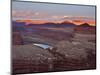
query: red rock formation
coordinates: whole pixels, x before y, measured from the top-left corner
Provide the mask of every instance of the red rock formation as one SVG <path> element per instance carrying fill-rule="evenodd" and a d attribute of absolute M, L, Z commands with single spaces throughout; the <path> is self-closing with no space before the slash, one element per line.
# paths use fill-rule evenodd
<path fill-rule="evenodd" d="M 13 32 L 12 39 L 12 44 L 15 45 L 23 45 L 23 40 L 19 32 Z"/>

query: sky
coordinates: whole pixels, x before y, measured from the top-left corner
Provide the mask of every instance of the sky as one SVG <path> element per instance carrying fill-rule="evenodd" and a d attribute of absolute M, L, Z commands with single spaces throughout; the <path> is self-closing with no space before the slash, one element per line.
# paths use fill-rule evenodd
<path fill-rule="evenodd" d="M 75 24 L 80 24 L 86 22 L 92 24 L 90 25 L 95 25 L 95 6 L 89 6 L 77 5 L 61 4 L 42 3 L 30 2 L 23 2 L 13 1 L 12 4 L 12 19 L 15 20 L 26 20 L 33 23 L 40 23 L 51 22 L 60 23 L 66 20 L 72 22 L 77 23 Z"/>

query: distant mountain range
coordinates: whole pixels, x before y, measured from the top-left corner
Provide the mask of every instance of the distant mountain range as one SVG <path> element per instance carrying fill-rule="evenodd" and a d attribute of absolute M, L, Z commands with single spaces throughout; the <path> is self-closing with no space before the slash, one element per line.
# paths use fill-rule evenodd
<path fill-rule="evenodd" d="M 82 23 L 84 24 L 80 24 L 79 27 L 92 27 L 87 23 Z"/>
<path fill-rule="evenodd" d="M 78 27 L 76 26 L 81 27 L 94 27 L 88 24 L 89 23 L 85 23 L 78 25 L 77 25 L 68 21 L 65 21 L 61 23 L 55 23 L 49 22 L 51 23 L 38 24 L 34 24 L 32 23 L 26 24 L 26 22 L 24 22 L 12 21 L 12 25 L 14 26 L 18 26 L 16 27 L 21 26 L 30 26 L 39 27 L 37 26 L 42 27 Z"/>
<path fill-rule="evenodd" d="M 91 26 L 87 23 L 85 23 L 78 25 L 65 21 L 61 23 L 51 23 L 37 24 L 27 24 L 24 22 L 20 22 L 12 21 L 12 28 L 13 32 L 36 32 L 41 31 L 39 32 L 44 31 L 48 31 L 52 32 L 51 31 L 47 29 L 51 27 L 52 28 L 68 28 L 68 27 L 74 30 L 74 32 L 83 32 L 81 33 L 86 32 L 95 33 L 96 30 L 96 26 Z M 54 32 L 53 31 L 53 33 L 54 33 Z M 59 31 L 59 33 L 60 33 L 60 32 Z"/>

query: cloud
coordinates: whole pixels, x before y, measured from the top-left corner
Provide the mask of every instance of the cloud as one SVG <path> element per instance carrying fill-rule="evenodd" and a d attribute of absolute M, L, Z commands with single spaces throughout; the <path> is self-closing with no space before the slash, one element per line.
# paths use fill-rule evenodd
<path fill-rule="evenodd" d="M 12 12 L 12 16 L 13 18 L 17 18 L 21 19 L 19 18 L 28 19 L 26 18 L 31 19 L 42 19 L 50 17 L 49 16 L 47 13 L 41 12 L 28 11 L 20 11 L 22 10 L 18 11 L 13 10 Z"/>
<path fill-rule="evenodd" d="M 95 26 L 95 20 L 81 20 L 77 19 L 79 20 L 72 20 L 73 23 L 79 25 L 85 23 L 87 23 L 93 26 Z"/>
<path fill-rule="evenodd" d="M 36 12 L 29 10 L 31 11 L 25 11 L 21 10 L 19 11 L 15 10 L 17 11 L 13 10 L 12 13 L 13 20 L 14 19 L 18 19 L 27 20 L 27 23 L 32 23 L 36 24 L 36 23 L 40 24 L 48 22 L 58 23 L 62 23 L 64 21 L 69 21 L 78 25 L 82 24 L 83 23 L 87 23 L 91 25 L 95 25 L 95 21 L 93 17 L 85 16 L 78 16 L 64 15 L 57 15 L 53 14 L 53 15 L 48 13 L 42 12 L 40 12 L 36 11 L 38 12 L 34 11 Z"/>
<path fill-rule="evenodd" d="M 45 20 L 16 20 L 16 22 L 25 22 L 27 24 L 25 25 L 30 24 L 43 24 L 48 22 Z"/>

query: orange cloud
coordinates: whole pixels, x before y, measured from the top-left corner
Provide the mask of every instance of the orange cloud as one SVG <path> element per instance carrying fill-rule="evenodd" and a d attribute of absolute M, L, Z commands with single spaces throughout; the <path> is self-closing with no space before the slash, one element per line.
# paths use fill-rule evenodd
<path fill-rule="evenodd" d="M 51 21 L 45 20 L 33 20 L 29 19 L 31 20 L 15 20 L 18 22 L 25 22 L 27 24 L 25 25 L 32 24 L 38 24 L 51 23 L 61 23 L 65 22 L 69 23 L 67 22 L 73 23 L 77 25 L 84 24 L 82 23 L 87 23 L 92 26 L 95 26 L 95 20 L 64 20 L 66 21 L 60 20 Z"/>
<path fill-rule="evenodd" d="M 27 24 L 25 25 L 30 24 L 43 24 L 48 22 L 45 20 L 16 20 L 16 22 L 25 22 Z"/>
<path fill-rule="evenodd" d="M 95 26 L 95 22 L 96 24 L 95 20 L 89 20 L 85 22 L 91 25 L 91 26 Z"/>
<path fill-rule="evenodd" d="M 91 26 L 95 26 L 95 20 L 91 20 L 92 18 L 92 17 L 78 16 L 74 16 L 60 15 L 50 15 L 46 13 L 42 12 L 40 14 L 40 12 L 26 11 L 20 11 L 22 10 L 18 11 L 13 10 L 12 12 L 12 16 L 16 18 L 16 17 L 19 18 L 26 19 L 30 19 L 28 20 L 16 20 L 19 22 L 25 22 L 27 24 L 31 24 L 29 23 L 36 24 L 42 24 L 50 22 L 55 23 L 62 23 L 64 21 L 70 21 L 70 22 L 75 24 L 78 25 L 85 23 L 87 23 L 91 25 Z M 37 20 L 31 20 L 33 19 L 39 19 Z"/>
<path fill-rule="evenodd" d="M 73 23 L 79 25 L 85 22 L 82 20 L 72 20 Z"/>
<path fill-rule="evenodd" d="M 95 26 L 95 20 L 72 20 L 73 23 L 79 25 L 85 23 L 87 23 L 92 26 Z"/>

